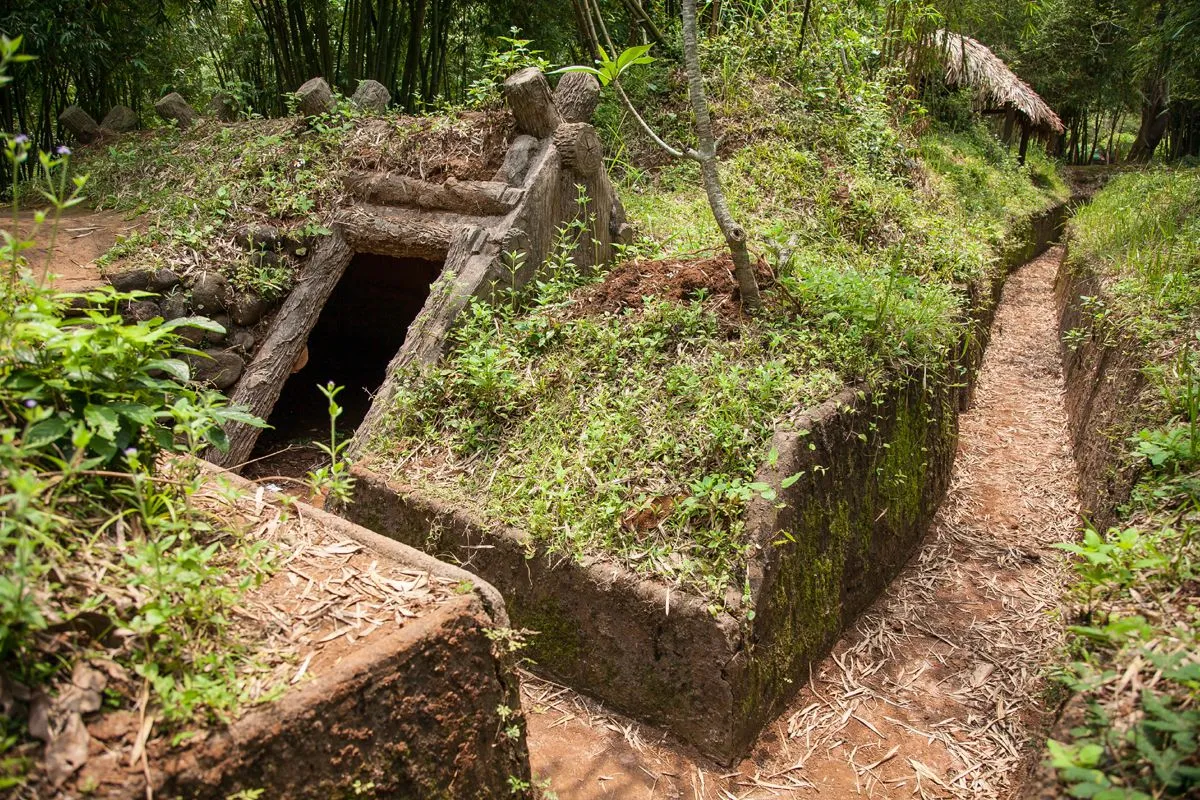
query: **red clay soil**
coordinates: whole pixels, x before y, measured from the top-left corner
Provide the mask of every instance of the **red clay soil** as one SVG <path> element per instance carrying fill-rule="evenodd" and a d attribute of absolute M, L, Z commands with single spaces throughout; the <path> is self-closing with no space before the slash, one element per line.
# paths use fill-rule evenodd
<path fill-rule="evenodd" d="M 21 237 L 35 234 L 36 246 L 24 253 L 33 274 L 38 277 L 48 272 L 53 276 L 53 286 L 63 291 L 79 291 L 104 283 L 104 278 L 96 262 L 105 253 L 122 237 L 145 227 L 144 220 L 129 219 L 123 214 L 111 211 L 93 211 L 79 206 L 65 212 L 57 224 L 57 233 L 52 237 L 53 223 L 50 219 L 39 228 L 34 224 L 35 210 L 23 211 L 19 213 L 18 227 Z M 47 258 L 53 238 L 52 252 Z"/>
<path fill-rule="evenodd" d="M 457 580 L 397 561 L 330 528 L 303 506 L 285 504 L 262 489 L 229 505 L 215 481 L 192 499 L 256 539 L 276 542 L 282 563 L 269 581 L 249 592 L 234 610 L 240 639 L 267 667 L 249 678 L 253 698 L 229 724 L 196 722 L 180 742 L 157 716 L 145 681 L 110 659 L 96 656 L 80 662 L 71 678 L 48 702 L 46 759 L 13 797 L 34 799 L 177 797 L 222 800 L 244 789 L 264 789 L 264 798 L 433 797 L 489 798 L 507 794 L 507 777 L 525 775 L 523 738 L 505 735 L 501 706 L 515 707 L 515 679 L 497 665 L 487 633 L 494 623 L 473 593 L 463 594 Z M 126 698 L 126 709 L 101 709 L 101 691 Z M 16 747 L 15 754 L 37 760 L 44 750 L 36 741 Z M 105 602 L 125 601 L 118 590 L 107 586 Z M 268 701 L 274 687 L 287 687 L 280 697 Z M 95 696 L 90 705 L 77 698 Z"/>
<path fill-rule="evenodd" d="M 980 377 L 974 407 L 964 414 L 951 489 L 919 553 L 826 659 L 814 666 L 811 680 L 787 710 L 765 730 L 750 757 L 735 770 L 724 770 L 667 741 L 662 734 L 625 720 L 560 687 L 526 680 L 523 693 L 530 724 L 530 754 L 534 774 L 550 781 L 560 800 L 604 798 L 897 798 L 1018 798 L 1041 754 L 1042 740 L 1052 712 L 1045 704 L 1046 670 L 1061 641 L 1061 625 L 1055 614 L 1068 576 L 1064 559 L 1051 545 L 1072 537 L 1077 521 L 1075 469 L 1068 441 L 1052 285 L 1063 248 L 1055 248 L 1015 272 L 1006 287 Z"/>
<path fill-rule="evenodd" d="M 740 295 L 733 272 L 733 260 L 727 253 L 714 257 L 685 259 L 633 260 L 614 268 L 601 283 L 587 288 L 577 296 L 579 313 L 588 315 L 620 312 L 626 308 L 641 308 L 644 298 L 650 296 L 679 302 L 704 299 L 720 316 L 731 319 L 741 317 Z M 761 288 L 773 281 L 773 277 L 765 261 L 760 258 L 756 265 L 756 276 Z"/>
<path fill-rule="evenodd" d="M 511 114 L 490 112 L 466 112 L 454 120 L 417 117 L 382 118 L 368 121 L 350 135 L 346 143 L 349 166 L 358 170 L 395 172 L 435 183 L 441 183 L 448 179 L 490 181 L 503 162 L 515 130 Z"/>

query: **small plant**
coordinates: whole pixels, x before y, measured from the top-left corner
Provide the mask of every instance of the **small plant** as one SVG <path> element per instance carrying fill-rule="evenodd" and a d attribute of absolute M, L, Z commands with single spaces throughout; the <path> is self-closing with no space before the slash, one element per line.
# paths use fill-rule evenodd
<path fill-rule="evenodd" d="M 191 385 L 185 356 L 197 354 L 176 335 L 182 325 L 218 330 L 211 322 L 195 319 L 124 324 L 119 307 L 145 295 L 105 289 L 61 295 L 45 285 L 49 262 L 31 266 L 24 257 L 35 242 L 20 237 L 15 226 L 4 232 L 0 252 L 5 277 L 0 283 L 0 499 L 0 553 L 6 566 L 0 577 L 0 676 L 46 692 L 82 658 L 102 658 L 127 675 L 137 675 L 163 731 L 199 718 L 228 716 L 240 705 L 262 697 L 262 670 L 234 632 L 232 607 L 271 567 L 270 553 L 197 508 L 195 500 L 205 477 L 192 458 L 209 446 L 225 447 L 224 424 L 234 421 L 262 425 L 256 418 L 228 405 L 223 395 Z M 51 157 L 39 153 L 36 186 L 55 214 L 81 201 L 86 176 L 67 177 L 71 154 L 64 148 Z M 2 136 L 12 175 L 30 152 L 24 136 Z M 30 765 L 0 757 L 0 780 L 10 787 Z M 109 687 L 102 699 L 106 708 L 134 708 L 138 698 Z M 13 60 L 19 41 L 0 38 L 0 75 Z M 42 225 L 54 217 L 39 211 L 34 235 L 46 235 Z M 7 737 L 0 741 L 1 757 L 13 744 Z M 49 626 L 62 626 L 53 636 L 45 635 Z"/>
<path fill-rule="evenodd" d="M 1088 261 L 1075 263 L 1101 273 L 1106 297 L 1086 301 L 1101 331 L 1122 331 L 1121 347 L 1141 342 L 1145 360 L 1143 371 L 1160 387 L 1162 403 L 1148 402 L 1134 412 L 1161 423 L 1145 427 L 1129 439 L 1130 454 L 1140 460 L 1141 478 L 1122 513 L 1122 526 L 1103 532 L 1088 528 L 1081 541 L 1057 546 L 1077 556 L 1069 664 L 1061 677 L 1085 712 L 1075 726 L 1048 744 L 1048 761 L 1071 796 L 1102 798 L 1185 798 L 1200 792 L 1200 627 L 1191 587 L 1200 579 L 1200 491 L 1196 439 L 1200 401 L 1193 333 L 1187 325 L 1200 301 L 1189 287 L 1194 261 L 1161 262 L 1153 255 L 1169 245 L 1186 253 L 1193 245 L 1180 239 L 1180 230 L 1193 222 L 1190 211 L 1200 197 L 1200 182 L 1153 173 L 1113 180 L 1073 222 L 1072 260 L 1085 252 Z"/>
<path fill-rule="evenodd" d="M 325 492 L 338 501 L 344 503 L 350 502 L 355 481 L 350 472 L 350 462 L 343 455 L 351 440 L 338 441 L 337 421 L 344 409 L 337 403 L 336 398 L 343 388 L 332 383 L 317 387 L 328 401 L 328 411 L 330 422 L 329 443 L 317 442 L 317 446 L 330 459 L 328 464 L 308 473 L 309 486 L 315 494 Z"/>
<path fill-rule="evenodd" d="M 529 48 L 532 40 L 520 38 L 520 28 L 512 27 L 508 37 L 498 37 L 499 41 L 508 47 L 503 50 L 495 50 L 489 53 L 483 65 L 481 77 L 472 82 L 467 91 L 467 105 L 478 109 L 496 104 L 500 99 L 500 88 L 506 78 L 524 68 L 535 67 L 543 71 L 549 70 L 550 62 L 543 57 L 542 51 Z"/>

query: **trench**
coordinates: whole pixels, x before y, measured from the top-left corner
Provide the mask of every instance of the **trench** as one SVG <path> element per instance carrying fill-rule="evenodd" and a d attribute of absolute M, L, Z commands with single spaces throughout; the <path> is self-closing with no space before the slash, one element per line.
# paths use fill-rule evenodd
<path fill-rule="evenodd" d="M 315 444 L 330 440 L 329 402 L 319 388 L 330 383 L 343 388 L 335 398 L 343 410 L 337 420 L 338 441 L 349 439 L 367 414 L 373 398 L 386 377 L 387 366 L 405 341 L 409 326 L 425 304 L 432 284 L 443 269 L 443 262 L 363 253 L 356 254 L 322 309 L 307 342 L 307 363 L 289 376 L 268 419 L 269 428 L 260 435 L 244 474 L 254 479 L 277 476 L 299 480 L 328 458 Z"/>
<path fill-rule="evenodd" d="M 1053 717 L 1045 668 L 1054 662 L 1063 628 L 1054 615 L 1069 579 L 1065 558 L 1052 544 L 1072 538 L 1079 517 L 1076 470 L 1068 437 L 1054 283 L 1064 250 L 1057 246 L 1014 271 L 1006 283 L 980 373 L 973 406 L 961 415 L 958 448 L 949 491 L 916 555 L 823 661 L 814 664 L 808 685 L 762 733 L 749 757 L 734 770 L 722 769 L 648 727 L 639 725 L 564 687 L 528 675 L 522 680 L 532 767 L 563 800 L 619 798 L 966 798 L 1020 797 L 1028 790 L 1041 754 L 1041 740 Z"/>

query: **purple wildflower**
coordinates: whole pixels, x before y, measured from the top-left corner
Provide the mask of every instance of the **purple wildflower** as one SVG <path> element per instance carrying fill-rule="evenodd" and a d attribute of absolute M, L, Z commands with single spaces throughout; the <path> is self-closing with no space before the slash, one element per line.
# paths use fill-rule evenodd
<path fill-rule="evenodd" d="M 26 399 L 24 402 L 24 406 L 29 409 L 37 408 L 38 402 L 34 399 Z"/>
<path fill-rule="evenodd" d="M 126 448 L 123 452 L 126 457 L 131 458 L 135 457 L 138 452 L 136 448 L 131 446 Z"/>
<path fill-rule="evenodd" d="M 71 154 L 71 149 L 65 145 L 59 145 L 56 149 L 56 154 L 60 156 L 67 156 Z"/>
<path fill-rule="evenodd" d="M 26 145 L 29 141 L 29 137 L 24 134 L 19 134 L 14 137 L 14 143 L 18 145 Z"/>

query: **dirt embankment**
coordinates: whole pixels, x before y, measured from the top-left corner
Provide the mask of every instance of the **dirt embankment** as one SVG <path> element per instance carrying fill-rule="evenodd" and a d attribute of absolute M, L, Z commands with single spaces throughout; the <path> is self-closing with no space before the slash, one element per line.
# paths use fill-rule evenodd
<path fill-rule="evenodd" d="M 1071 536 L 1077 520 L 1076 477 L 1067 431 L 1052 285 L 1063 250 L 1056 247 L 1014 273 L 1006 287 L 978 384 L 974 407 L 962 415 L 959 449 L 949 493 L 918 555 L 824 661 L 814 665 L 810 683 L 761 737 L 750 758 L 733 771 L 723 770 L 643 727 L 613 715 L 559 686 L 526 680 L 523 697 L 530 716 L 530 750 L 534 773 L 548 778 L 562 800 L 627 797 L 696 798 L 996 798 L 1016 796 L 1040 753 L 1040 738 L 1052 710 L 1043 704 L 1044 664 L 1059 644 L 1061 631 L 1051 615 L 1068 577 L 1061 554 L 1049 546 Z"/>

